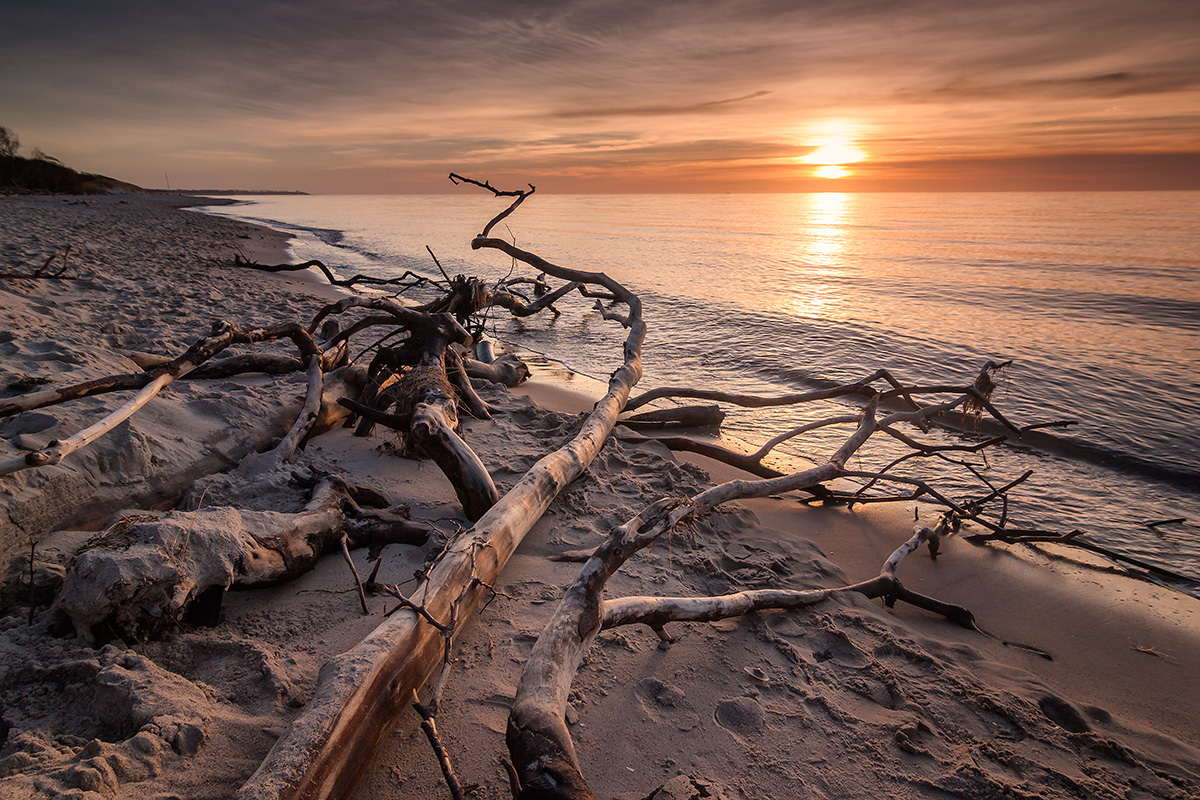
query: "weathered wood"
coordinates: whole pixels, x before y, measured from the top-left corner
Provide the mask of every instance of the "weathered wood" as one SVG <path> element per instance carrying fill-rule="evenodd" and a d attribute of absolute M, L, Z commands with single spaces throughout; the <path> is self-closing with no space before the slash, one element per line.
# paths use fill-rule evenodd
<path fill-rule="evenodd" d="M 94 626 L 104 623 L 121 635 L 135 640 L 182 617 L 193 601 L 209 589 L 251 588 L 290 580 L 310 570 L 321 555 L 339 548 L 348 514 L 371 517 L 352 501 L 353 489 L 339 478 L 329 477 L 316 484 L 309 502 L 300 513 L 256 512 L 224 507 L 213 507 L 121 520 L 73 558 L 55 605 L 83 636 L 91 636 Z M 385 518 L 377 518 L 374 526 L 360 526 L 347 531 L 353 546 L 379 541 L 412 543 L 423 541 L 428 532 Z"/>
<path fill-rule="evenodd" d="M 458 426 L 455 397 L 443 385 L 444 371 L 436 374 L 442 381 L 431 381 L 421 392 L 421 400 L 414 408 L 409 429 L 419 448 L 431 457 L 450 481 L 468 519 L 472 521 L 478 520 L 498 500 L 498 493 L 486 468 L 478 456 L 454 431 Z M 428 372 L 435 368 L 418 368 L 414 373 Z"/>
<path fill-rule="evenodd" d="M 508 722 L 506 742 L 525 797 L 588 798 L 592 796 L 580 772 L 574 746 L 564 721 L 567 697 L 583 656 L 604 621 L 602 593 L 607 580 L 626 560 L 687 517 L 738 498 L 765 496 L 831 480 L 839 475 L 847 459 L 860 448 L 875 429 L 875 402 L 866 407 L 856 430 L 826 464 L 779 478 L 754 481 L 737 480 L 724 483 L 682 501 L 667 499 L 658 501 L 615 530 L 591 557 L 565 595 L 534 646 L 521 677 Z"/>
<path fill-rule="evenodd" d="M 466 373 L 469 377 L 482 379 L 494 383 L 500 383 L 510 388 L 516 387 L 530 377 L 530 371 L 527 365 L 516 356 L 510 354 L 506 354 L 489 363 L 485 363 L 467 358 L 463 360 Z"/>
<path fill-rule="evenodd" d="M 301 441 L 301 446 L 314 437 L 341 426 L 351 417 L 352 412 L 340 402 L 345 399 L 354 399 L 359 397 L 367 384 L 366 370 L 356 364 L 338 368 L 325 376 L 320 399 L 321 403 L 317 417 Z"/>
<path fill-rule="evenodd" d="M 605 601 L 601 596 L 607 580 L 628 558 L 684 519 L 734 499 L 767 496 L 783 492 L 818 487 L 840 477 L 863 474 L 845 468 L 847 462 L 873 434 L 902 422 L 920 425 L 930 417 L 978 399 L 976 387 L 955 387 L 960 396 L 936 405 L 921 406 L 910 399 L 915 390 L 894 384 L 890 392 L 880 392 L 863 383 L 838 390 L 871 397 L 850 435 L 826 463 L 791 474 L 754 481 L 733 480 L 681 501 L 665 499 L 651 505 L 618 529 L 591 555 L 535 644 L 522 675 L 509 719 L 507 740 L 523 798 L 559 798 L 573 800 L 593 797 L 583 778 L 564 716 L 570 686 L 590 642 L 608 619 L 611 625 L 640 621 L 652 627 L 664 641 L 670 640 L 662 625 L 673 619 L 713 619 L 775 604 L 797 607 L 828 598 L 830 590 L 744 592 L 720 598 L 637 598 L 625 601 Z M 894 577 L 900 559 L 927 540 L 933 555 L 946 527 L 971 512 L 926 486 L 924 487 L 951 509 L 935 531 L 919 527 L 913 537 L 891 555 L 876 578 L 844 588 L 893 602 L 900 599 L 942 615 L 973 629 L 974 620 L 967 610 L 909 591 Z M 785 439 L 819 427 L 852 421 L 843 416 L 801 426 L 771 440 L 756 455 L 745 457 L 752 465 L 761 466 L 760 458 Z M 877 421 L 875 412 L 882 397 L 891 394 L 906 398 L 915 410 L 894 412 Z M 873 478 L 901 481 L 912 480 L 872 473 Z"/>
<path fill-rule="evenodd" d="M 236 796 L 240 799 L 345 797 L 349 794 L 378 748 L 406 707 L 407 698 L 444 659 L 444 634 L 412 610 L 399 610 L 356 647 L 330 661 L 323 670 L 312 701 Z M 585 273 L 552 266 L 542 270 L 559 278 L 597 284 L 620 297 L 630 307 L 629 330 L 623 349 L 623 363 L 611 376 L 607 390 L 571 441 L 541 459 L 469 529 L 454 539 L 416 593 L 426 613 L 439 620 L 455 619 L 458 626 L 470 618 L 514 550 L 556 496 L 589 466 L 610 434 L 631 389 L 641 377 L 641 347 L 646 333 L 638 298 L 603 273 Z M 499 249 L 529 263 L 537 256 L 480 237 L 471 246 Z"/>
<path fill-rule="evenodd" d="M 704 406 L 684 406 L 647 412 L 620 419 L 619 424 L 634 430 L 658 430 L 672 428 L 718 428 L 726 416 L 719 405 L 706 405 Z"/>
<path fill-rule="evenodd" d="M 297 264 L 264 265 L 247 259 L 240 253 L 235 253 L 234 266 L 273 273 L 305 270 L 316 267 L 333 286 L 350 287 L 355 285 L 392 286 L 401 286 L 407 288 L 430 283 L 430 279 L 408 270 L 398 277 L 390 278 L 382 278 L 361 274 L 357 274 L 349 278 L 338 278 L 326 264 L 315 259 Z"/>
<path fill-rule="evenodd" d="M 75 384 L 51 386 L 16 397 L 0 399 L 0 418 L 31 410 L 116 391 L 142 389 L 157 376 L 152 372 L 143 371 L 99 378 Z M 249 353 L 211 361 L 200 365 L 190 372 L 179 376 L 176 380 L 221 379 L 249 373 L 286 374 L 304 369 L 304 364 L 300 359 L 282 354 L 266 353 Z M 128 357 L 144 370 L 153 370 L 171 362 L 171 357 L 138 353 Z"/>
<path fill-rule="evenodd" d="M 684 398 L 716 401 L 753 408 L 793 405 L 838 397 L 855 395 L 867 397 L 874 394 L 875 390 L 869 388 L 869 383 L 881 376 L 878 372 L 864 380 L 825 389 L 767 397 L 740 393 L 684 387 L 662 387 L 644 392 L 631 399 L 626 410 L 631 411 L 656 400 L 668 398 Z"/>
<path fill-rule="evenodd" d="M 291 461 L 302 440 L 317 421 L 322 407 L 323 372 L 321 368 L 321 360 L 318 354 L 308 356 L 307 371 L 308 375 L 306 395 L 297 419 L 284 437 L 271 453 L 280 464 Z"/>
<path fill-rule="evenodd" d="M 581 284 L 576 281 L 571 281 L 555 290 L 545 293 L 532 302 L 526 302 L 511 292 L 505 291 L 495 291 L 488 293 L 487 302 L 491 305 L 506 308 L 515 316 L 522 317 L 530 316 L 548 308 L 557 313 L 552 304 L 557 300 L 579 288 Z"/>
<path fill-rule="evenodd" d="M 218 323 L 210 336 L 195 343 L 183 354 L 149 373 L 150 379 L 133 397 L 101 419 L 66 439 L 53 441 L 48 447 L 0 462 L 0 477 L 24 469 L 57 464 L 65 457 L 96 440 L 130 417 L 169 384 L 180 377 L 193 371 L 202 363 L 234 343 L 251 343 L 289 337 L 297 346 L 304 358 L 316 357 L 319 363 L 320 353 L 311 337 L 301 326 L 291 323 L 252 329 L 240 329 L 226 323 Z"/>
<path fill-rule="evenodd" d="M 471 382 L 464 365 L 464 358 L 454 348 L 448 348 L 445 353 L 446 373 L 460 400 L 472 417 L 482 420 L 491 419 L 491 410 L 486 402 L 479 396 Z"/>
<path fill-rule="evenodd" d="M 636 597 L 605 601 L 602 596 L 607 580 L 633 555 L 683 520 L 734 499 L 760 497 L 832 480 L 845 472 L 845 463 L 877 429 L 874 399 L 862 414 L 857 428 L 826 464 L 779 478 L 756 481 L 735 480 L 714 487 L 685 500 L 663 499 L 651 505 L 620 527 L 594 552 L 564 596 L 534 646 L 521 677 L 509 718 L 506 738 L 523 800 L 589 800 L 593 797 L 580 770 L 579 761 L 565 721 L 566 704 L 574 677 L 594 636 L 604 628 L 636 622 L 648 625 L 665 641 L 671 641 L 663 626 L 677 620 L 708 621 L 766 608 L 790 609 L 807 606 L 827 599 L 838 591 L 856 591 L 871 597 L 884 597 L 889 604 L 899 599 L 943 615 L 968 628 L 976 628 L 968 610 L 908 591 L 894 576 L 899 562 L 924 542 L 930 542 L 930 554 L 936 554 L 936 543 L 949 523 L 944 519 L 935 530 L 918 526 L 911 538 L 890 555 L 877 577 L 839 589 L 757 590 L 710 598 L 662 598 Z"/>

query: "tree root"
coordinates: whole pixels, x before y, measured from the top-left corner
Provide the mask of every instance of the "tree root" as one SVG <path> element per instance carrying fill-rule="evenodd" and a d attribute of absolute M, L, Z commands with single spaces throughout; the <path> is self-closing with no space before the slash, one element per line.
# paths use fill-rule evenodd
<path fill-rule="evenodd" d="M 180 620 L 197 598 L 212 589 L 248 588 L 288 581 L 312 569 L 320 555 L 340 548 L 344 535 L 352 547 L 374 542 L 423 543 L 429 532 L 399 518 L 379 517 L 360 508 L 353 498 L 357 490 L 334 476 L 319 481 L 301 513 L 257 512 L 218 507 L 122 520 L 93 540 L 71 561 L 55 606 L 81 634 L 91 637 L 102 622 L 116 635 L 129 640 L 143 639 L 166 624 Z M 348 519 L 370 520 L 371 525 L 347 526 Z"/>

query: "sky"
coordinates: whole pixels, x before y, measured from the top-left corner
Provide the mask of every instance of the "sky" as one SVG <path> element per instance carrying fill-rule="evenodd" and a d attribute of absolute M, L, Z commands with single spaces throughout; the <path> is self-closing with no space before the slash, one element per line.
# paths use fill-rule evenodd
<path fill-rule="evenodd" d="M 1013 0 L 1009 2 L 750 0 L 506 0 L 502 2 L 363 0 L 264 2 L 148 0 L 0 0 L 0 123 L 19 134 L 25 155 L 36 147 L 74 167 L 151 187 L 301 190 L 315 193 L 450 192 L 449 171 L 557 192 L 737 192 L 1100 189 L 1200 189 L 1200 3 L 1195 0 Z"/>

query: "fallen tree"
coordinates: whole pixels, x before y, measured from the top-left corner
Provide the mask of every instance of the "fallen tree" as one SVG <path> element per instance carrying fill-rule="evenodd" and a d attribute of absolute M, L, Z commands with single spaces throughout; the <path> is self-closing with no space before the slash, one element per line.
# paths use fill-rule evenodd
<path fill-rule="evenodd" d="M 361 644 L 326 665 L 313 700 L 236 796 L 240 798 L 345 797 L 357 782 L 389 730 L 407 709 L 410 697 L 441 664 L 458 628 L 475 612 L 509 557 L 560 491 L 584 471 L 601 449 L 641 372 L 640 353 L 646 330 L 638 297 L 606 275 L 559 267 L 501 240 L 489 239 L 486 234 L 534 191 L 532 187 L 489 223 L 471 247 L 497 249 L 553 277 L 603 288 L 628 308 L 622 322 L 628 330 L 623 350 L 623 362 L 610 377 L 608 389 L 571 440 L 536 463 L 475 525 L 455 538 L 415 592 L 418 608 L 406 607 L 392 615 Z"/>

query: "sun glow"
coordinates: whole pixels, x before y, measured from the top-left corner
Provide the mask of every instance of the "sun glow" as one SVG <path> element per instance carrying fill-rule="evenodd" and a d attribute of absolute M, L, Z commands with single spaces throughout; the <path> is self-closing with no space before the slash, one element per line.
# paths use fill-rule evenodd
<path fill-rule="evenodd" d="M 812 152 L 800 159 L 809 164 L 817 165 L 813 173 L 817 177 L 831 179 L 842 178 L 853 174 L 842 165 L 854 163 L 864 160 L 867 156 L 864 152 L 843 141 L 828 141 L 815 148 Z"/>
<path fill-rule="evenodd" d="M 852 173 L 840 165 L 822 165 L 814 170 L 814 175 L 818 177 L 830 179 L 842 178 Z"/>
<path fill-rule="evenodd" d="M 802 158 L 807 163 L 821 165 L 839 165 L 861 161 L 866 157 L 863 152 L 847 144 L 828 144 L 817 147 L 812 153 Z"/>

